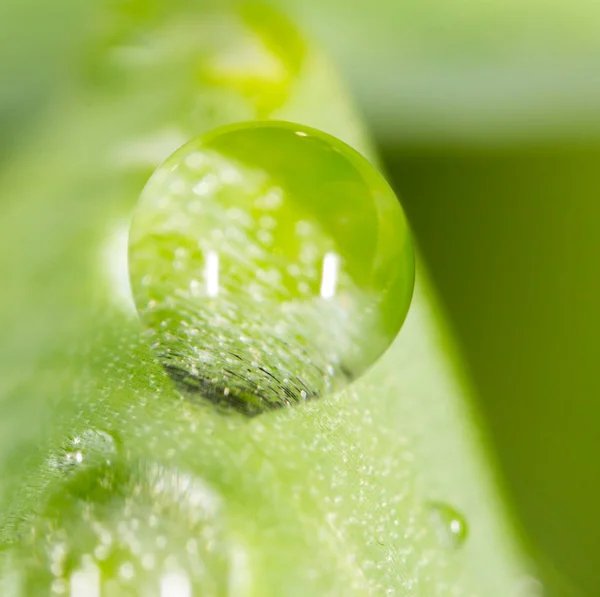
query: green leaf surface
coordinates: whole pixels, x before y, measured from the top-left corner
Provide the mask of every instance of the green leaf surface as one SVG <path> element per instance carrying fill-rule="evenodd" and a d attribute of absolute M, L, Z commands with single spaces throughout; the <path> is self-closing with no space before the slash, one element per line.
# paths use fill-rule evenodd
<path fill-rule="evenodd" d="M 343 595 L 496 596 L 518 595 L 530 566 L 504 507 L 475 413 L 471 409 L 468 382 L 420 263 L 412 306 L 400 335 L 381 360 L 349 388 L 299 407 L 280 409 L 252 419 L 183 400 L 149 348 L 131 302 L 126 263 L 129 220 L 143 186 L 155 167 L 183 142 L 218 125 L 257 118 L 291 120 L 335 135 L 374 160 L 374 151 L 330 65 L 281 15 L 256 7 L 232 9 L 136 1 L 91 7 L 79 24 L 93 23 L 70 68 L 69 83 L 4 161 L 0 181 L 0 267 L 4 282 L 0 307 L 0 539 L 3 545 L 3 595 L 91 595 L 102 584 L 102 595 L 220 595 L 243 596 Z"/>

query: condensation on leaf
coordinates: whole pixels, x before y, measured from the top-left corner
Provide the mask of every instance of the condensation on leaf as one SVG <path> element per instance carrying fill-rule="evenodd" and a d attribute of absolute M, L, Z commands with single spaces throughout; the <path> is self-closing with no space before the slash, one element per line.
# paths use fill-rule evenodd
<path fill-rule="evenodd" d="M 464 543 L 468 535 L 468 528 L 466 519 L 458 510 L 447 504 L 439 502 L 431 502 L 429 505 L 431 519 L 441 543 L 447 547 L 458 548 Z"/>
<path fill-rule="evenodd" d="M 243 571 L 243 584 L 238 592 L 230 592 L 229 586 L 242 581 L 233 566 L 244 564 L 244 545 L 229 537 L 222 501 L 218 493 L 200 478 L 176 469 L 144 461 L 129 463 L 118 461 L 80 470 L 59 485 L 60 489 L 40 513 L 22 524 L 29 528 L 16 552 L 20 558 L 13 577 L 19 581 L 16 597 L 35 595 L 68 595 L 72 597 L 140 594 L 159 597 L 191 597 L 195 595 L 243 595 L 253 582 L 247 562 Z"/>

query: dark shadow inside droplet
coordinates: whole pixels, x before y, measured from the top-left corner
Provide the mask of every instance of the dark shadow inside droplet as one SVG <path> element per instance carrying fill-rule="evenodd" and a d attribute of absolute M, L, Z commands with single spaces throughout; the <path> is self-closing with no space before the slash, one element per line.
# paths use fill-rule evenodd
<path fill-rule="evenodd" d="M 266 411 L 301 403 L 318 397 L 321 393 L 310 389 L 300 378 L 285 378 L 274 373 L 262 366 L 255 368 L 245 368 L 251 375 L 246 376 L 224 368 L 222 373 L 230 379 L 235 377 L 238 382 L 236 391 L 225 381 L 226 377 L 218 380 L 203 376 L 200 370 L 196 375 L 175 363 L 163 363 L 164 367 L 182 395 L 192 401 L 205 400 L 215 405 L 224 412 L 234 411 L 250 417 L 256 416 Z M 270 382 L 265 389 L 255 382 L 261 378 Z"/>

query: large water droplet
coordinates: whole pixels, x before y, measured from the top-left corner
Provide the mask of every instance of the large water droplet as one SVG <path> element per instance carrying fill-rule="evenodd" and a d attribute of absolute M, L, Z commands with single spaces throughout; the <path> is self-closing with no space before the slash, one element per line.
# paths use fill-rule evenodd
<path fill-rule="evenodd" d="M 131 283 L 138 311 L 164 367 L 187 395 L 203 397 L 249 414 L 304 400 L 338 388 L 365 371 L 385 351 L 401 327 L 411 299 L 414 274 L 414 257 L 407 224 L 398 200 L 384 179 L 368 161 L 342 142 L 323 133 L 291 123 L 269 122 L 241 124 L 218 129 L 178 149 L 154 174 L 143 192 L 130 229 L 129 264 Z"/>
<path fill-rule="evenodd" d="M 452 507 L 446 504 L 437 502 L 431 502 L 429 506 L 431 518 L 441 543 L 447 547 L 456 548 L 463 544 L 467 537 L 468 533 L 468 529 L 466 520 L 462 514 Z"/>

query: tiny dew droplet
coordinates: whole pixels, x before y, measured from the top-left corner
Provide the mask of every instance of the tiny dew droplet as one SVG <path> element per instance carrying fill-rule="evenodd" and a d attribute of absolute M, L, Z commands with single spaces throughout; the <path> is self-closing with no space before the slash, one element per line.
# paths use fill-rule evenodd
<path fill-rule="evenodd" d="M 414 256 L 408 227 L 399 201 L 380 173 L 362 156 L 336 138 L 303 126 L 280 122 L 252 122 L 223 127 L 194 140 L 176 151 L 155 173 L 143 191 L 131 225 L 129 241 L 129 273 L 136 306 L 161 361 L 182 392 L 191 398 L 204 398 L 251 415 L 273 408 L 303 401 L 337 389 L 363 373 L 389 347 L 404 321 L 413 292 Z"/>
<path fill-rule="evenodd" d="M 452 507 L 446 504 L 438 502 L 430 502 L 428 505 L 430 513 L 430 517 L 441 542 L 445 547 L 457 548 L 461 546 L 467 538 L 468 530 L 466 519 L 462 514 Z"/>
<path fill-rule="evenodd" d="M 117 453 L 117 446 L 114 438 L 109 434 L 102 430 L 88 428 L 68 438 L 58 451 L 51 456 L 49 462 L 49 467 L 66 472 L 82 465 L 86 465 L 91 463 L 96 464 L 109 461 Z"/>

